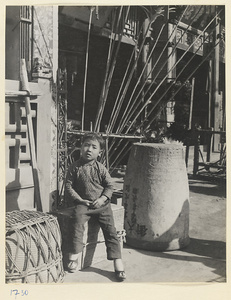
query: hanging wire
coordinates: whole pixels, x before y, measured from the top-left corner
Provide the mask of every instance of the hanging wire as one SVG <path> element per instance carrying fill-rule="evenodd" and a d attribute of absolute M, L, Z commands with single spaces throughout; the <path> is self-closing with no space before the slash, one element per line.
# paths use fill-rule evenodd
<path fill-rule="evenodd" d="M 90 32 L 91 28 L 92 14 L 95 8 L 93 7 L 91 7 L 90 12 L 88 28 L 87 45 L 86 51 L 85 68 L 84 80 L 83 95 L 82 113 L 81 127 L 83 131 L 84 129 L 84 124 L 85 112 L 86 94 L 86 86 L 87 80 L 88 62 L 89 50 Z"/>

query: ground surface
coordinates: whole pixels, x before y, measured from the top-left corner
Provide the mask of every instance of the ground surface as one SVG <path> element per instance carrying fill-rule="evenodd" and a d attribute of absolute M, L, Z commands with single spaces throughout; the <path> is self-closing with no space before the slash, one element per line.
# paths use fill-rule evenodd
<path fill-rule="evenodd" d="M 220 180 L 209 180 L 201 178 L 194 178 L 189 173 L 190 203 L 190 228 L 189 233 L 190 239 L 190 243 L 186 248 L 178 250 L 165 252 L 156 252 L 134 249 L 125 244 L 123 251 L 123 259 L 125 264 L 127 279 L 125 282 L 220 282 L 226 282 L 226 193 L 225 182 Z M 115 282 L 112 262 L 106 260 L 73 274 L 67 272 L 65 278 L 65 283 L 87 282 Z M 116 183 L 119 187 L 123 182 L 122 178 L 117 178 Z"/>

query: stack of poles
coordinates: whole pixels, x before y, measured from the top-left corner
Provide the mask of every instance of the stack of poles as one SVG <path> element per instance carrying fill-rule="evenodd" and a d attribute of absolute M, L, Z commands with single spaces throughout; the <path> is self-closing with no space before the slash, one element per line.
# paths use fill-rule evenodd
<path fill-rule="evenodd" d="M 172 49 L 165 62 L 159 70 L 149 86 L 144 92 L 145 87 L 149 77 L 153 72 L 177 29 L 182 18 L 190 6 L 187 6 L 182 15 L 173 29 L 160 55 L 154 65 L 144 80 L 143 75 L 159 40 L 163 30 L 168 23 L 168 18 L 162 26 L 155 43 L 152 48 L 148 56 L 147 60 L 144 64 L 135 86 L 115 132 L 117 134 L 128 134 L 139 116 L 145 109 L 150 101 L 168 77 L 170 72 L 174 69 L 193 46 L 211 25 L 221 12 L 220 10 L 213 19 L 208 24 L 170 69 L 145 102 L 143 100 L 155 82 L 158 76 L 167 63 L 169 58 L 176 50 L 178 44 L 183 36 L 185 35 L 199 13 L 202 7 L 197 12 L 191 22 L 183 32 L 178 40 Z M 127 8 L 125 18 L 121 18 L 124 7 L 121 7 L 119 12 L 115 31 L 114 32 L 115 19 L 117 15 L 117 11 L 115 12 L 112 27 L 113 43 L 111 38 L 109 47 L 105 77 L 95 121 L 94 131 L 99 132 L 106 102 L 119 51 L 123 33 L 124 26 L 128 17 L 130 7 Z M 142 52 L 147 35 L 150 27 L 158 17 L 157 13 L 151 18 L 146 31 L 143 35 L 143 40 L 138 48 L 138 42 L 143 29 L 139 31 L 137 38 L 137 44 L 133 50 L 127 67 L 116 99 L 114 104 L 109 122 L 106 129 L 106 133 L 109 138 L 112 133 L 119 115 L 130 84 L 137 66 L 140 55 Z M 157 108 L 161 101 L 166 103 L 165 97 L 179 77 L 196 55 L 203 45 L 202 43 L 194 54 L 174 80 L 156 102 L 141 122 L 136 130 L 144 126 L 142 130 L 147 130 L 156 119 L 163 107 Z M 111 164 L 112 172 L 127 153 L 132 146 L 128 147 L 129 141 L 127 140 L 125 144 Z M 117 148 L 122 143 L 123 139 L 113 139 L 107 152 L 106 159 L 107 165 L 113 151 L 113 147 L 117 142 Z M 187 82 L 204 62 L 211 54 L 219 43 L 220 39 L 204 58 L 196 67 L 187 78 L 184 82 Z M 182 84 L 167 101 L 172 101 L 183 86 Z M 147 119 L 156 108 L 157 110 L 154 117 L 146 124 Z M 119 32 L 119 37 L 116 50 L 113 58 L 113 52 L 115 45 L 116 37 Z M 142 85 L 135 98 L 136 99 L 132 99 L 141 81 Z M 142 105 L 137 114 L 133 117 L 140 105 Z M 136 48 L 140 50 L 136 57 Z M 130 125 L 124 129 L 130 120 Z M 133 65 L 131 65 L 134 59 Z M 121 31 L 119 31 L 119 26 Z M 212 32 L 216 29 L 214 28 Z"/>
<path fill-rule="evenodd" d="M 208 24 L 189 47 L 188 47 L 184 53 L 180 58 L 168 72 L 162 80 L 154 91 L 145 102 L 140 110 L 133 119 L 130 124 L 128 128 L 126 129 L 125 134 L 128 133 L 132 126 L 135 122 L 138 117 L 145 108 L 151 99 L 155 94 L 159 88 L 167 78 L 169 73 L 172 69 L 176 67 L 186 54 L 191 48 L 206 31 L 213 22 L 217 16 L 222 12 L 220 11 Z M 178 75 L 175 80 L 158 100 L 152 108 L 147 114 L 145 119 L 141 123 L 138 127 L 141 127 L 153 111 L 165 96 L 182 73 L 196 55 L 203 45 L 201 45 L 197 50 L 192 57 Z M 126 142 L 124 146 L 120 151 L 113 162 L 112 161 L 111 167 L 120 161 L 127 153 L 130 149 L 130 147 L 127 147 L 129 142 Z M 130 115 L 127 115 L 126 118 L 121 118 L 122 122 L 122 126 L 118 127 L 116 132 L 119 133 L 123 130 L 126 124 L 131 118 L 134 113 L 140 104 L 142 100 L 140 99 L 135 108 Z M 191 73 L 187 78 L 185 82 L 189 80 L 198 69 L 211 54 L 218 45 L 220 41 L 218 41 L 211 50 L 202 61 Z M 157 114 L 156 112 L 155 117 L 150 120 L 148 124 L 145 125 L 144 130 L 147 130 L 150 126 L 156 119 L 159 113 L 162 108 L 159 108 Z M 173 100 L 176 94 L 180 91 L 183 85 L 176 90 L 172 96 L 168 101 Z M 152 82 L 152 84 L 154 83 L 156 78 L 163 68 L 164 64 L 159 71 L 155 78 Z M 175 50 L 178 43 L 181 38 L 181 36 L 174 48 L 170 54 L 171 55 Z M 187 30 L 191 25 L 189 24 L 187 29 L 182 33 L 182 37 L 185 33 L 186 35 Z M 133 101 L 133 106 L 136 101 L 138 97 Z M 151 84 L 145 94 L 146 95 L 151 86 Z M 123 142 L 120 139 L 119 143 Z M 151 72 L 152 72 L 154 68 L 152 68 Z M 131 113 L 131 107 L 129 111 Z M 112 147 L 110 147 L 109 150 L 110 151 Z M 214 28 L 212 32 L 216 29 Z M 174 28 L 173 32 L 176 30 Z M 170 41 L 168 40 L 166 44 Z M 167 59 L 166 61 L 165 65 L 167 63 Z M 124 148 L 126 150 L 124 153 Z M 124 154 L 121 156 L 122 152 Z M 195 15 L 194 19 L 197 16 Z M 164 53 L 162 52 L 161 56 Z"/>
<path fill-rule="evenodd" d="M 111 51 L 111 42 L 109 48 L 109 52 L 105 77 L 100 99 L 97 113 L 96 118 L 94 131 L 98 132 L 100 129 L 100 124 L 102 119 L 105 106 L 111 82 L 115 68 L 118 55 L 123 35 L 123 30 L 129 14 L 130 7 L 128 7 L 126 12 L 125 19 L 121 18 L 121 17 L 123 10 L 123 5 L 120 9 L 118 18 L 117 22 L 116 31 L 114 37 L 112 49 Z M 121 29 L 119 33 L 118 42 L 113 59 L 112 58 L 112 52 L 116 41 L 116 37 L 118 32 L 120 28 L 120 22 L 122 23 L 121 25 Z"/>

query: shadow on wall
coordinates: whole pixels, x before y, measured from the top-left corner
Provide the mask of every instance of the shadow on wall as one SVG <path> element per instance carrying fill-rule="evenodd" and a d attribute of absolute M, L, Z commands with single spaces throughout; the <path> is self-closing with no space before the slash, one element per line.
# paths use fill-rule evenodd
<path fill-rule="evenodd" d="M 20 210 L 19 209 L 18 200 L 20 192 L 20 169 L 15 169 L 15 180 L 8 183 L 6 187 L 6 199 L 5 197 L 6 205 L 6 211 Z"/>

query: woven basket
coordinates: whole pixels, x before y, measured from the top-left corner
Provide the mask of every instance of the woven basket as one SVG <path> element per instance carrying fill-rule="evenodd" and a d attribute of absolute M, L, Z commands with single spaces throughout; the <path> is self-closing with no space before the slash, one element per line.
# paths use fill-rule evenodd
<path fill-rule="evenodd" d="M 26 211 L 14 211 L 6 213 L 6 283 L 41 283 L 62 282 L 64 277 L 64 273 L 61 248 L 61 238 L 60 229 L 56 217 L 42 212 Z"/>

